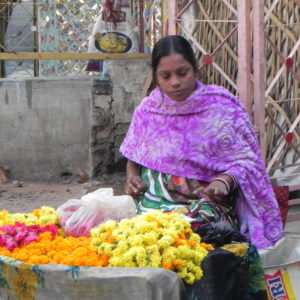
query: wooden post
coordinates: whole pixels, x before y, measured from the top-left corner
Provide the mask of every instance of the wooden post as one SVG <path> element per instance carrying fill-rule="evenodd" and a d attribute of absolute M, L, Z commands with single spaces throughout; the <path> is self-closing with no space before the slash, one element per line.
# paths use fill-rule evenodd
<path fill-rule="evenodd" d="M 37 0 L 33 0 L 32 4 L 33 6 L 33 25 L 35 28 L 35 30 L 33 34 L 33 48 L 34 52 L 39 52 L 39 47 L 38 30 L 38 2 Z M 34 77 L 38 77 L 39 75 L 39 60 L 34 60 Z"/>
<path fill-rule="evenodd" d="M 177 32 L 176 27 L 177 9 L 177 1 L 173 0 L 169 1 L 168 2 L 168 35 L 175 35 Z"/>
<path fill-rule="evenodd" d="M 5 6 L 6 4 L 1 0 L 0 1 L 0 52 L 5 52 Z M 0 60 L 0 78 L 4 78 L 5 76 L 5 62 L 4 60 Z"/>
<path fill-rule="evenodd" d="M 251 116 L 253 100 L 252 102 L 251 73 L 251 33 L 250 14 L 250 10 L 251 4 L 249 0 L 237 0 L 238 6 L 238 81 L 237 79 L 238 86 L 239 98 L 241 102 L 247 110 L 250 116 Z"/>
<path fill-rule="evenodd" d="M 254 73 L 253 84 L 254 90 L 253 94 L 254 98 L 254 128 L 258 131 L 259 135 L 258 134 L 261 149 L 263 157 L 265 160 L 266 150 L 266 142 L 265 119 L 265 92 L 266 84 L 265 73 L 266 69 L 265 46 L 264 18 L 264 1 L 258 0 L 253 0 L 253 23 L 253 63 Z"/>
<path fill-rule="evenodd" d="M 161 35 L 166 36 L 168 33 L 168 17 L 169 19 L 168 12 L 168 2 L 167 0 L 163 0 L 162 3 L 162 20 L 163 34 Z"/>

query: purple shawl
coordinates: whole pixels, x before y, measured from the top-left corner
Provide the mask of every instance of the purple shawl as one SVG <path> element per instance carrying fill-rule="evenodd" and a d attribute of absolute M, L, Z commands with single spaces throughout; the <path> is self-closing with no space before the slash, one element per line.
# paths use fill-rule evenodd
<path fill-rule="evenodd" d="M 173 101 L 163 94 L 160 88 L 156 88 L 148 97 L 144 98 L 134 113 L 132 121 L 126 136 L 121 146 L 120 151 L 126 158 L 146 167 L 164 173 L 197 180 L 210 181 L 215 177 L 226 170 L 237 177 L 239 185 L 239 194 L 236 205 L 236 209 L 242 234 L 259 249 L 263 249 L 272 245 L 284 235 L 280 211 L 262 159 L 256 135 L 247 113 L 238 100 L 224 88 L 216 86 L 206 86 L 198 81 L 196 89 L 184 102 Z"/>

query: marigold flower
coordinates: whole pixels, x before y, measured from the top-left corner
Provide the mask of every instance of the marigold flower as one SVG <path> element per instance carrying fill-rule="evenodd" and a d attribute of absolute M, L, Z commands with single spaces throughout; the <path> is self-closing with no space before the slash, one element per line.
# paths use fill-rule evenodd
<path fill-rule="evenodd" d="M 167 261 L 163 261 L 162 263 L 162 267 L 168 270 L 173 270 L 173 268 L 172 263 L 171 263 Z"/>

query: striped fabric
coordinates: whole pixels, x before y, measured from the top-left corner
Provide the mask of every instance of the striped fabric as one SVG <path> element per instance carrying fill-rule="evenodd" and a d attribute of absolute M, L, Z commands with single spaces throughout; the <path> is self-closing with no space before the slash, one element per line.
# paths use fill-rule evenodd
<path fill-rule="evenodd" d="M 168 181 L 171 175 L 166 175 L 156 171 L 141 166 L 140 170 L 142 179 L 147 185 L 147 190 L 143 196 L 140 200 L 137 206 L 137 214 L 141 214 L 143 212 L 156 210 L 160 210 L 162 205 L 177 205 L 178 203 L 174 201 L 169 193 L 165 187 L 166 182 Z"/>

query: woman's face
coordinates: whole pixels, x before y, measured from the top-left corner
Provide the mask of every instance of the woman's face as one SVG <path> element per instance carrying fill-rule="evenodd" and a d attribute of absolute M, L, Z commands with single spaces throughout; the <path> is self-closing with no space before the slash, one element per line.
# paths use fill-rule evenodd
<path fill-rule="evenodd" d="M 196 76 L 195 71 L 191 63 L 184 58 L 181 54 L 177 53 L 172 54 L 161 58 L 156 71 L 156 80 L 159 86 L 166 95 L 171 99 L 175 101 L 184 101 L 195 90 L 196 82 Z"/>

